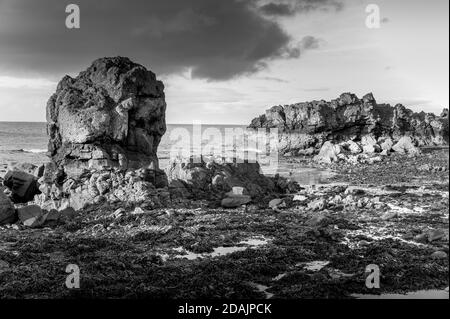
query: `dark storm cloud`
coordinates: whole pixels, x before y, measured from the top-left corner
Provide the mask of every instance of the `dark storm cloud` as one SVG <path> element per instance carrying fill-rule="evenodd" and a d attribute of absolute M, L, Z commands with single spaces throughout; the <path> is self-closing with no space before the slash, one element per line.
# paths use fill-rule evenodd
<path fill-rule="evenodd" d="M 149 0 L 75 0 L 71 1 L 51 0 L 28 1 L 24 0 L 0 0 L 0 70 L 17 73 L 22 72 L 34 72 L 58 77 L 63 73 L 71 73 L 86 67 L 91 61 L 99 57 L 120 55 L 127 56 L 148 67 L 159 74 L 169 74 L 191 69 L 193 77 L 215 80 L 226 80 L 240 75 L 253 73 L 265 68 L 273 59 L 294 58 L 299 56 L 292 47 L 291 38 L 276 21 L 265 18 L 258 9 L 258 2 L 254 0 L 167 0 L 163 1 Z M 81 10 L 81 29 L 68 30 L 65 26 L 65 7 L 70 3 L 77 3 Z"/>
<path fill-rule="evenodd" d="M 260 7 L 260 11 L 265 15 L 270 16 L 292 16 L 298 13 L 303 13 L 318 10 L 328 11 L 329 10 L 340 11 L 343 7 L 343 2 L 336 0 L 282 0 L 279 2 L 270 2 L 265 4 Z"/>

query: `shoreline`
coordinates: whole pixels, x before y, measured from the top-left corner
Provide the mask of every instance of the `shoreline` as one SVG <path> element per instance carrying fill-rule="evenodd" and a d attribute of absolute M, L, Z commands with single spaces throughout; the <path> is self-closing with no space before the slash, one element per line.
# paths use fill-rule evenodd
<path fill-rule="evenodd" d="M 299 196 L 284 208 L 274 210 L 267 206 L 268 198 L 256 208 L 251 205 L 233 209 L 221 208 L 210 202 L 183 200 L 163 208 L 149 210 L 125 203 L 109 204 L 89 207 L 81 212 L 72 220 L 54 227 L 36 229 L 0 227 L 0 242 L 5 243 L 0 248 L 0 258 L 10 266 L 3 275 L 8 284 L 0 286 L 0 297 L 91 298 L 107 297 L 132 298 L 268 298 L 342 298 L 369 297 L 375 292 L 365 287 L 365 267 L 370 264 L 379 264 L 382 273 L 381 286 L 374 294 L 397 294 L 436 289 L 441 291 L 448 287 L 448 184 L 448 153 L 444 150 L 434 150 L 429 154 L 423 154 L 414 158 L 398 155 L 390 156 L 387 161 L 370 165 L 360 164 L 351 168 L 346 164 L 330 166 L 339 173 L 326 184 L 306 187 L 287 197 Z M 69 291 L 63 288 L 65 266 L 75 261 L 82 270 L 82 288 L 77 291 Z M 431 168 L 445 166 L 447 170 L 421 171 L 417 169 L 426 162 Z M 323 261 L 325 265 L 311 269 L 308 264 Z M 121 279 L 111 282 L 106 279 L 104 269 L 108 269 L 108 276 Z M 37 238 L 32 242 L 28 241 L 29 235 Z M 25 285 L 33 277 L 34 283 Z"/>

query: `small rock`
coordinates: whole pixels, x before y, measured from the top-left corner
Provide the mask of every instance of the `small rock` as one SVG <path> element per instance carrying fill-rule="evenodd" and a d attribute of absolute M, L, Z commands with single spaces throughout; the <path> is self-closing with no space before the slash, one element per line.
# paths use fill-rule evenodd
<path fill-rule="evenodd" d="M 437 251 L 431 254 L 431 256 L 432 259 L 447 259 L 448 257 L 447 253 L 446 253 L 442 251 Z"/>
<path fill-rule="evenodd" d="M 297 201 L 302 202 L 306 201 L 308 198 L 306 196 L 302 195 L 296 195 L 293 197 L 293 201 Z"/>
<path fill-rule="evenodd" d="M 145 212 L 142 208 L 138 207 L 136 207 L 132 213 L 131 211 L 131 215 L 140 215 L 145 214 Z"/>
<path fill-rule="evenodd" d="M 308 209 L 313 210 L 322 210 L 326 208 L 327 204 L 326 200 L 322 198 L 319 198 L 313 201 L 308 204 Z"/>
<path fill-rule="evenodd" d="M 250 202 L 251 200 L 250 196 L 244 195 L 239 195 L 241 196 L 235 195 L 233 197 L 229 197 L 225 198 L 221 201 L 221 206 L 225 208 L 235 208 L 246 204 Z"/>
<path fill-rule="evenodd" d="M 430 242 L 438 240 L 445 237 L 445 232 L 441 230 L 433 230 L 429 231 L 427 235 L 428 235 L 428 241 Z"/>
<path fill-rule="evenodd" d="M 428 238 L 427 234 L 420 234 L 414 237 L 414 241 L 425 244 L 426 243 L 427 243 Z"/>
<path fill-rule="evenodd" d="M 17 210 L 18 212 L 18 216 L 23 225 L 28 227 L 32 227 L 32 228 L 41 226 L 45 221 L 45 220 L 42 209 L 39 206 L 35 205 L 30 205 L 28 206 L 22 207 Z"/>
<path fill-rule="evenodd" d="M 282 208 L 282 207 L 284 203 L 284 206 L 286 206 L 283 200 L 284 199 L 275 198 L 277 199 L 274 199 L 269 202 L 269 206 L 270 208 L 276 210 L 274 209 Z"/>
<path fill-rule="evenodd" d="M 370 245 L 370 242 L 369 242 L 365 240 L 360 240 L 358 243 L 359 246 L 364 247 Z"/>

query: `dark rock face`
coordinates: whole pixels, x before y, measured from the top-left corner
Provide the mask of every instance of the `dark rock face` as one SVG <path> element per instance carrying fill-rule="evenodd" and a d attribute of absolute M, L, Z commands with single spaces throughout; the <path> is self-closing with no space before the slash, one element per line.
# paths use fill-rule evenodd
<path fill-rule="evenodd" d="M 12 194 L 12 198 L 13 202 L 18 203 L 25 203 L 33 200 L 34 196 L 40 193 L 39 188 L 38 182 L 36 177 L 32 175 L 22 171 L 12 170 L 14 171 L 8 171 L 4 178 L 3 184 L 11 190 Z"/>
<path fill-rule="evenodd" d="M 81 72 L 76 78 L 65 76 L 58 85 L 56 93 L 47 102 L 47 112 L 48 132 L 50 139 L 48 148 L 50 157 L 58 166 L 62 165 L 69 176 L 81 175 L 85 169 L 100 169 L 104 167 L 136 168 L 145 167 L 158 168 L 157 150 L 161 137 L 166 132 L 165 115 L 166 107 L 163 82 L 156 80 L 155 74 L 141 65 L 131 62 L 128 58 L 117 57 L 97 59 L 86 71 Z"/>
<path fill-rule="evenodd" d="M 377 140 L 391 138 L 396 142 L 404 135 L 411 136 L 419 146 L 448 144 L 448 116 L 436 116 L 430 113 L 415 113 L 398 103 L 395 107 L 385 104 L 378 104 L 372 94 L 367 94 L 361 99 L 350 93 L 344 93 L 337 99 L 327 102 L 323 100 L 282 106 L 274 106 L 264 114 L 252 121 L 249 127 L 254 129 L 263 128 L 279 128 L 279 135 L 280 149 L 281 153 L 304 150 L 312 147 L 319 149 L 325 141 L 332 141 L 336 143 L 349 140 L 360 141 L 366 135 L 372 136 Z"/>

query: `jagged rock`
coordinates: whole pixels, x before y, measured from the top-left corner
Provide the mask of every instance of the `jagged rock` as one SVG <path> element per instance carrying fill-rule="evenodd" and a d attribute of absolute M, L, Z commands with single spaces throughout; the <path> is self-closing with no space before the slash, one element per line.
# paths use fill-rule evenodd
<path fill-rule="evenodd" d="M 1 189 L 0 190 L 0 225 L 8 224 L 14 222 L 15 218 L 15 210 L 14 205 L 10 199 L 5 195 Z"/>
<path fill-rule="evenodd" d="M 350 154 L 358 154 L 362 152 L 362 150 L 359 144 L 351 140 L 349 141 L 348 141 L 344 144 L 347 149 L 352 153 Z"/>
<path fill-rule="evenodd" d="M 79 178 L 86 170 L 99 169 L 106 167 L 134 168 L 147 167 L 158 168 L 157 150 L 161 137 L 166 132 L 164 87 L 162 83 L 156 79 L 155 74 L 138 64 L 134 63 L 127 58 L 117 57 L 97 59 L 86 71 L 81 72 L 76 78 L 64 77 L 58 85 L 56 92 L 49 100 L 47 106 L 47 123 L 49 138 L 49 154 L 53 162 L 64 167 L 65 173 L 70 177 Z"/>
<path fill-rule="evenodd" d="M 13 202 L 18 203 L 25 203 L 33 200 L 34 196 L 40 193 L 39 186 L 36 177 L 32 175 L 25 172 L 19 171 L 8 171 L 4 178 L 4 185 L 8 187 L 12 192 L 12 198 Z"/>
<path fill-rule="evenodd" d="M 338 156 L 341 152 L 341 149 L 339 145 L 335 145 L 328 141 L 323 144 L 323 145 L 318 155 L 314 157 L 314 161 L 330 164 L 330 163 L 338 161 Z"/>
<path fill-rule="evenodd" d="M 380 147 L 377 145 L 377 141 L 374 137 L 370 135 L 367 135 L 362 137 L 361 143 L 363 150 L 364 153 L 371 154 L 375 153 L 380 151 Z"/>
<path fill-rule="evenodd" d="M 281 208 L 286 208 L 287 206 L 286 201 L 284 199 L 278 198 L 274 198 L 276 199 L 272 199 L 269 203 L 269 208 L 270 208 L 275 211 L 277 211 Z"/>
<path fill-rule="evenodd" d="M 49 136 L 49 154 L 51 161 L 45 165 L 43 176 L 39 179 L 41 194 L 36 198 L 36 202 L 43 207 L 61 210 L 69 206 L 77 210 L 93 204 L 100 204 L 105 201 L 113 203 L 121 202 L 140 203 L 146 202 L 148 206 L 156 207 L 169 198 L 167 177 L 163 171 L 159 169 L 157 150 L 161 137 L 166 132 L 165 115 L 166 106 L 163 83 L 157 80 L 154 74 L 141 65 L 134 63 L 127 58 L 117 57 L 98 59 L 87 69 L 74 78 L 66 76 L 59 83 L 56 92 L 50 99 L 47 105 L 47 129 Z"/>
<path fill-rule="evenodd" d="M 322 100 L 281 106 L 274 106 L 263 115 L 253 120 L 249 126 L 254 129 L 263 128 L 279 128 L 279 149 L 282 154 L 288 152 L 295 153 L 312 147 L 318 150 L 326 140 L 335 143 L 350 140 L 361 140 L 365 136 L 372 136 L 378 140 L 390 138 L 394 141 L 398 141 L 402 136 L 407 135 L 413 136 L 418 142 L 419 146 L 432 145 L 448 145 L 448 113 L 438 116 L 428 113 L 415 113 L 399 104 L 393 107 L 387 104 L 378 104 L 372 94 L 367 94 L 361 99 L 350 93 L 344 93 L 337 99 L 327 102 Z"/>
<path fill-rule="evenodd" d="M 409 136 L 403 136 L 392 148 L 396 153 L 412 155 L 420 154 L 420 149 L 418 149 L 415 145 L 415 144 Z"/>
<path fill-rule="evenodd" d="M 293 201 L 297 201 L 302 202 L 306 201 L 308 198 L 306 196 L 297 194 L 297 196 L 296 194 L 293 198 Z"/>
<path fill-rule="evenodd" d="M 387 152 L 391 151 L 392 147 L 393 147 L 394 143 L 390 137 L 382 139 L 381 138 L 379 144 L 382 150 Z"/>

